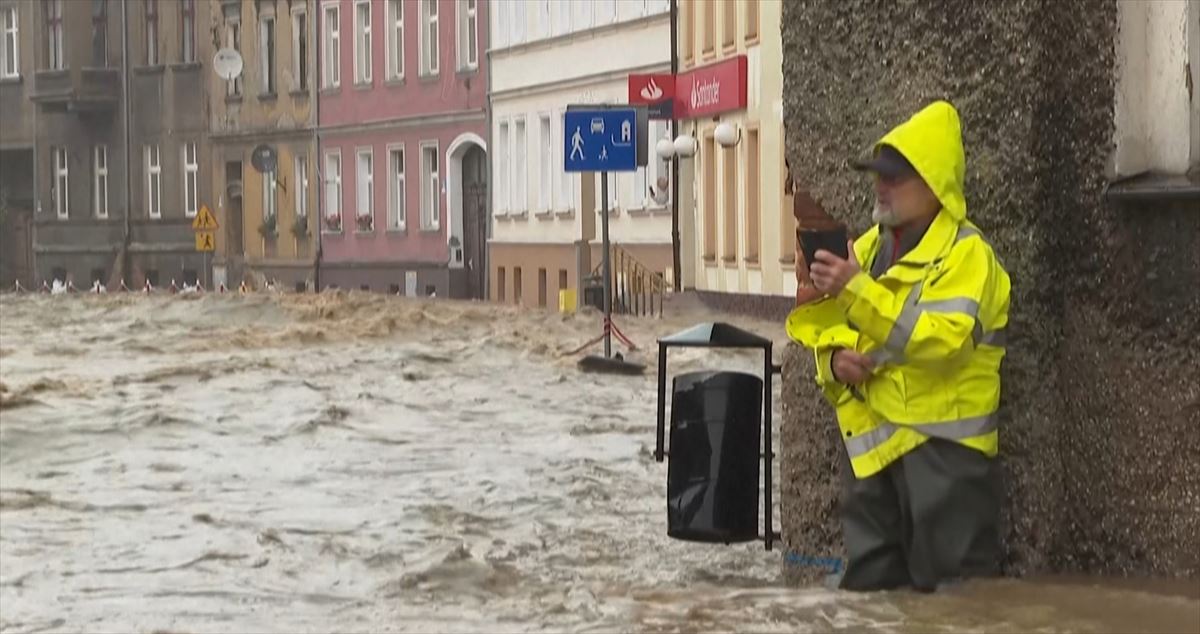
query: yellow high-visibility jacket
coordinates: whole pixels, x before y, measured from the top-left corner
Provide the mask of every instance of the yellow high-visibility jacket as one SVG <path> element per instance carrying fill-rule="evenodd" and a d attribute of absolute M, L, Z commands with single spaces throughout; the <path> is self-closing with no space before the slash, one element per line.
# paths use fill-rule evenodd
<path fill-rule="evenodd" d="M 994 457 L 998 449 L 996 414 L 1000 397 L 1000 366 L 1005 353 L 1004 332 L 1008 322 L 1010 278 L 977 227 L 967 220 L 963 189 L 965 163 L 958 113 L 947 102 L 935 102 L 884 136 L 875 146 L 887 144 L 904 154 L 943 205 L 919 243 L 876 279 L 860 271 L 837 296 L 798 306 L 786 320 L 789 337 L 815 351 L 818 385 L 836 409 L 839 427 L 855 476 L 862 479 L 876 473 L 932 436 L 952 440 Z M 870 355 L 877 363 L 872 376 L 861 386 L 842 385 L 833 376 L 830 357 L 840 347 Z M 868 271 L 883 242 L 878 225 L 856 240 L 853 249 L 864 271 Z"/>

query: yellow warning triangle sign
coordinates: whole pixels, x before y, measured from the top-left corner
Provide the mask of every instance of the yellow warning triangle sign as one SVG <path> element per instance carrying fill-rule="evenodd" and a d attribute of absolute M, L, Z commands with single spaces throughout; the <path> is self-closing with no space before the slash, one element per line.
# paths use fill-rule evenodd
<path fill-rule="evenodd" d="M 214 215 L 206 205 L 202 205 L 197 215 L 193 220 L 192 227 L 195 230 L 214 230 L 220 227 Z"/>

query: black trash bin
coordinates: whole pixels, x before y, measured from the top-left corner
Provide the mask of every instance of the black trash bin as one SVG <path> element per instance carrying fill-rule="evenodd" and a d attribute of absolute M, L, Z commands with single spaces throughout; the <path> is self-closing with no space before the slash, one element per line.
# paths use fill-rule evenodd
<path fill-rule="evenodd" d="M 602 311 L 604 310 L 604 296 L 605 290 L 601 278 L 590 276 L 584 279 L 583 296 L 583 305 L 590 306 Z"/>
<path fill-rule="evenodd" d="M 667 493 L 668 501 L 668 535 L 673 538 L 692 541 L 723 543 L 745 542 L 758 539 L 758 506 L 761 414 L 763 381 L 755 375 L 736 372 L 696 372 L 675 376 L 671 415 Z"/>

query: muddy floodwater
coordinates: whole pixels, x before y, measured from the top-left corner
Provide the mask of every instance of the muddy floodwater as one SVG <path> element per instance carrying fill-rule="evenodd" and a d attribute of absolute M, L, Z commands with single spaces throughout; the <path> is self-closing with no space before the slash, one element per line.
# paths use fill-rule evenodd
<path fill-rule="evenodd" d="M 713 547 L 666 538 L 665 464 L 654 463 L 655 378 L 582 375 L 566 353 L 599 332 L 595 314 L 567 316 L 479 304 L 326 293 L 318 296 L 8 296 L 0 299 L 0 632 L 744 631 L 1015 632 L 1200 631 L 1200 591 L 1185 582 L 1116 582 L 1089 578 L 976 582 L 928 596 L 904 592 L 867 595 L 782 586 L 782 551 L 765 552 L 760 543 Z M 636 343 L 651 351 L 654 338 L 714 317 L 692 309 L 668 317 L 620 322 Z M 673 353 L 672 370 L 762 367 L 753 354 Z M 779 325 L 741 320 L 743 326 L 780 340 Z"/>

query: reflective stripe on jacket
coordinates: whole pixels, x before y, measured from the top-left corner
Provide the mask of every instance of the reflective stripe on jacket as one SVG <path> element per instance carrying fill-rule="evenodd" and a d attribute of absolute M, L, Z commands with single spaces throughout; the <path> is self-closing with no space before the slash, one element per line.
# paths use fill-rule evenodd
<path fill-rule="evenodd" d="M 818 383 L 837 411 L 838 422 L 855 475 L 862 479 L 879 471 L 932 436 L 953 440 L 994 457 L 999 447 L 995 418 L 1000 396 L 999 368 L 1004 355 L 1004 334 L 1008 319 L 1010 279 L 977 227 L 967 220 L 962 184 L 965 168 L 957 114 L 949 104 L 938 101 L 886 135 L 879 143 L 894 146 L 912 163 L 943 205 L 919 243 L 874 280 L 865 272 L 856 275 L 839 295 L 797 307 L 787 319 L 788 336 L 815 351 Z M 835 381 L 830 359 L 837 348 L 848 348 L 868 355 L 877 362 L 871 378 L 855 388 Z M 863 268 L 868 270 L 884 242 L 877 226 L 855 241 L 854 251 Z"/>

